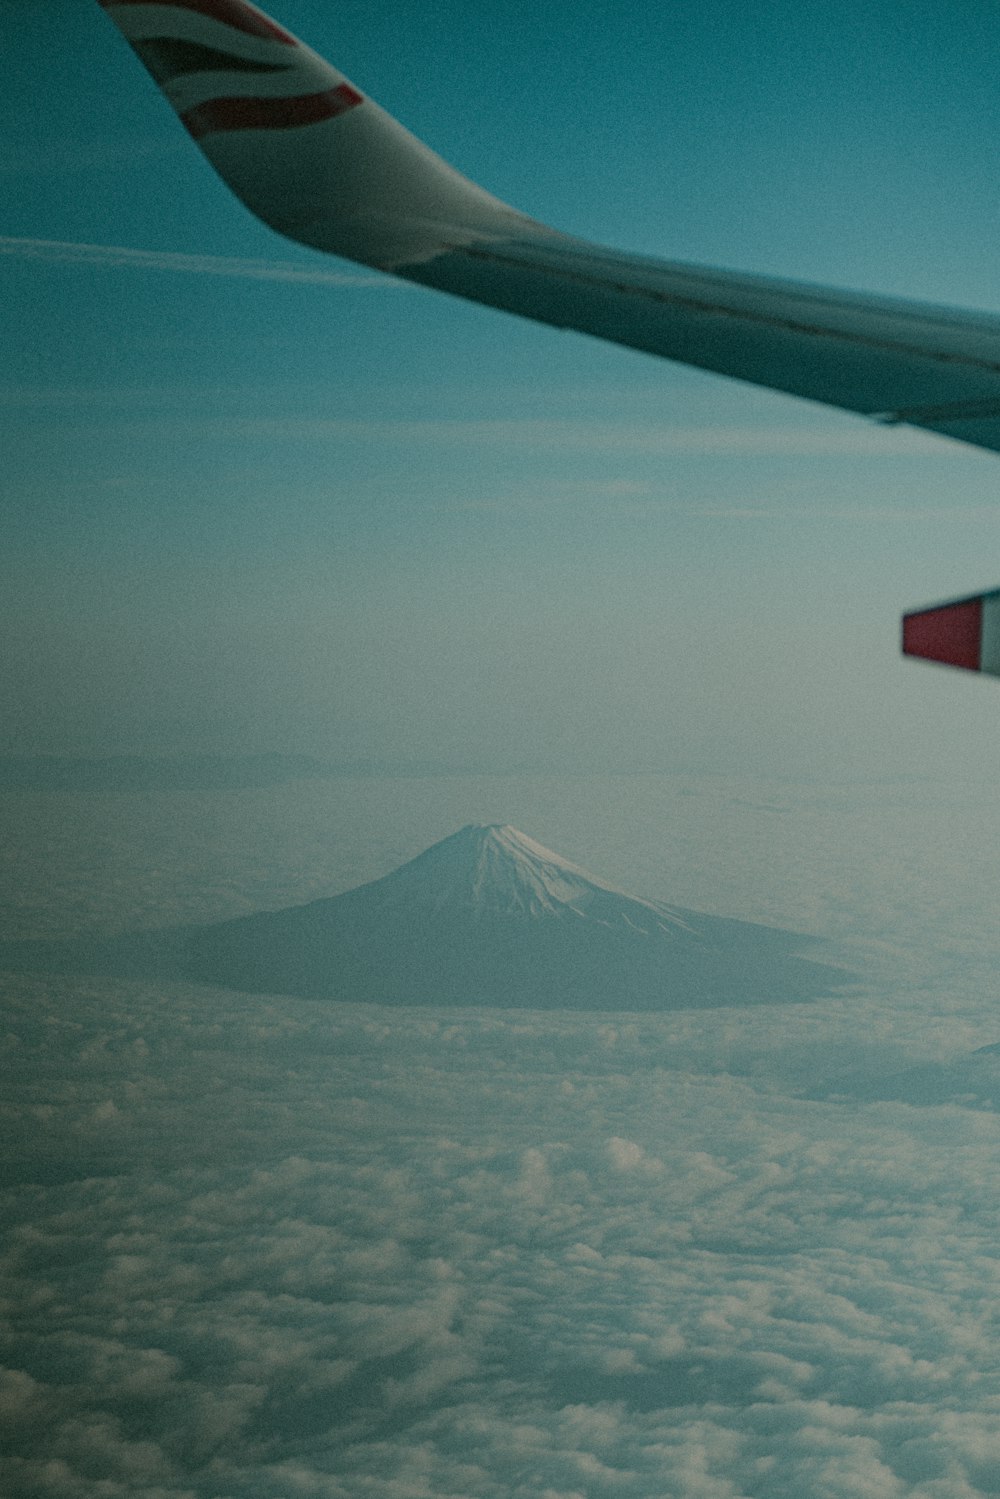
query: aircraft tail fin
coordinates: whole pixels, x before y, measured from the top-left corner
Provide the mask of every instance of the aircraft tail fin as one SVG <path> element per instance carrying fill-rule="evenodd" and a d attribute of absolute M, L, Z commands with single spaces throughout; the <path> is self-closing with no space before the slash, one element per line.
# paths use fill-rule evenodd
<path fill-rule="evenodd" d="M 908 613 L 902 620 L 902 649 L 904 654 L 964 669 L 1000 677 L 1000 589 Z"/>
<path fill-rule="evenodd" d="M 534 230 L 551 233 L 464 178 L 325 61 L 246 0 L 98 0 L 150 72 L 216 171 L 251 211 L 288 238 L 383 269 L 416 264 L 447 249 Z"/>

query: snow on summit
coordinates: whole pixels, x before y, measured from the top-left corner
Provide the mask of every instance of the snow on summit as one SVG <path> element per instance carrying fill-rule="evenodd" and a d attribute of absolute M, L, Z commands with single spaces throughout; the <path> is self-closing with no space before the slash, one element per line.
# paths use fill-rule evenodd
<path fill-rule="evenodd" d="M 680 916 L 668 907 L 635 899 L 548 849 L 510 825 L 471 823 L 367 888 L 380 888 L 389 899 L 412 900 L 436 907 L 466 908 L 474 912 L 539 917 L 574 916 L 607 923 L 620 922 L 640 930 L 686 926 Z"/>

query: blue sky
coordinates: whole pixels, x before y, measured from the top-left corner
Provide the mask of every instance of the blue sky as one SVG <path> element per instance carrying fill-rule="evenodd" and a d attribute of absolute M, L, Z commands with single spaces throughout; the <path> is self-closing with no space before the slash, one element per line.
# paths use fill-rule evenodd
<path fill-rule="evenodd" d="M 902 609 L 998 583 L 1000 549 L 996 459 L 921 435 L 896 432 L 400 285 L 277 239 L 228 196 L 97 5 L 19 5 L 0 67 L 8 115 L 2 222 L 3 443 L 7 517 L 3 751 L 70 753 L 268 749 L 491 766 L 759 768 L 792 774 L 987 773 L 997 707 L 992 685 L 899 660 L 896 622 Z M 276 16 L 468 174 L 517 206 L 576 234 L 665 256 L 998 311 L 995 70 L 1000 24 L 983 4 L 791 6 L 684 3 L 669 7 L 385 6 L 286 0 Z M 155 252 L 140 266 L 107 247 Z M 24 240 L 105 248 L 58 252 Z"/>

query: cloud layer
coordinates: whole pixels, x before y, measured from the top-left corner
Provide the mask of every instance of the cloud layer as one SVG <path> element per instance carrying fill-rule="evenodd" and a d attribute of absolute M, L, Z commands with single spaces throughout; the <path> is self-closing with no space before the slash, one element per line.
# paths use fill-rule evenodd
<path fill-rule="evenodd" d="M 397 1011 L 137 986 L 44 981 L 10 995 L 5 1133 L 13 1145 L 5 1205 L 4 1492 L 47 1499 L 213 1499 L 217 1496 L 586 1496 L 874 1496 L 958 1499 L 995 1492 L 1000 1478 L 1000 1384 L 996 1378 L 997 1206 L 991 1183 L 998 1125 L 992 1116 L 960 1109 L 808 1102 L 763 1081 L 692 1069 L 688 1019 Z M 755 1040 L 779 1046 L 795 1012 L 752 1018 Z M 730 1040 L 744 1018 L 729 1012 Z"/>

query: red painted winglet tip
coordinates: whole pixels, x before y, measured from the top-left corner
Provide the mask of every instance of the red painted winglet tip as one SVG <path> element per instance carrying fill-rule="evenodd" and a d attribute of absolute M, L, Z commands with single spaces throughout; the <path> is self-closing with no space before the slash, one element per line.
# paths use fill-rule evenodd
<path fill-rule="evenodd" d="M 902 650 L 904 654 L 964 669 L 977 671 L 981 669 L 982 598 L 978 597 L 950 604 L 913 612 L 904 616 L 902 622 Z"/>

